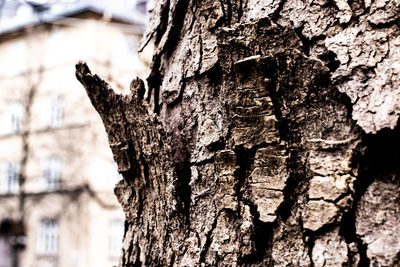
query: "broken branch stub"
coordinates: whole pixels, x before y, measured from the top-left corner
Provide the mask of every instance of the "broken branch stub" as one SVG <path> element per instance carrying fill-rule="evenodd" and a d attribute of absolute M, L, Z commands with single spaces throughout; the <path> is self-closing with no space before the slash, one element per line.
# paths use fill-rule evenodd
<path fill-rule="evenodd" d="M 109 85 L 96 74 L 92 74 L 86 63 L 80 61 L 76 66 L 76 77 L 83 85 L 94 107 L 97 111 L 102 119 L 109 138 L 109 142 L 120 172 L 127 172 L 139 175 L 142 168 L 143 160 L 147 164 L 163 162 L 163 167 L 168 168 L 172 166 L 169 156 L 170 150 L 169 146 L 163 141 L 164 134 L 160 123 L 154 114 L 150 114 L 147 104 L 143 100 L 145 89 L 143 81 L 138 78 L 134 79 L 130 86 L 131 93 L 127 96 L 116 94 Z"/>
<path fill-rule="evenodd" d="M 115 192 L 119 201 L 126 212 L 127 232 L 134 233 L 136 241 L 144 246 L 149 243 L 155 248 L 153 253 L 166 249 L 164 238 L 175 240 L 168 245 L 175 246 L 183 241 L 177 231 L 167 236 L 164 225 L 158 224 L 157 220 L 167 221 L 172 225 L 179 225 L 178 205 L 176 189 L 177 178 L 171 153 L 171 149 L 167 143 L 163 129 L 156 115 L 151 113 L 147 104 L 143 99 L 145 89 L 143 81 L 137 78 L 133 80 L 130 86 L 131 92 L 128 96 L 116 94 L 108 84 L 97 75 L 91 73 L 85 62 L 79 62 L 76 66 L 76 77 L 83 85 L 93 105 L 101 117 L 109 138 L 109 142 L 114 158 L 118 165 L 118 169 L 123 175 L 124 179 L 116 185 Z M 138 230 L 139 225 L 136 221 L 142 217 L 151 218 L 147 223 L 152 226 L 154 235 L 148 235 Z M 132 193 L 131 197 L 127 199 L 124 194 L 128 187 Z"/>

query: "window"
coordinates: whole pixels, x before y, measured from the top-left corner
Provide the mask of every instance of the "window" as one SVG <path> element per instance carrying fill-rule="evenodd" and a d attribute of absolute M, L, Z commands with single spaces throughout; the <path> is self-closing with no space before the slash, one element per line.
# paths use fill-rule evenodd
<path fill-rule="evenodd" d="M 13 102 L 9 104 L 7 115 L 8 127 L 8 133 L 12 134 L 21 132 L 22 128 L 22 122 L 24 111 L 24 107 L 22 103 L 20 102 Z"/>
<path fill-rule="evenodd" d="M 56 255 L 58 250 L 58 224 L 56 220 L 52 219 L 45 219 L 40 221 L 37 243 L 37 253 L 41 255 L 50 255 L 48 256 Z"/>
<path fill-rule="evenodd" d="M 137 45 L 135 37 L 127 35 L 120 33 L 118 33 L 113 36 L 112 59 L 115 65 L 120 67 L 124 69 L 129 69 L 136 68 L 138 60 L 137 49 Z"/>
<path fill-rule="evenodd" d="M 18 162 L 7 162 L 5 168 L 5 172 L 3 180 L 2 178 L 1 189 L 1 193 L 6 194 L 14 194 L 18 192 L 19 188 L 19 176 L 20 166 Z"/>
<path fill-rule="evenodd" d="M 67 33 L 67 32 L 62 30 L 56 29 L 50 33 L 46 42 L 46 47 L 45 51 L 44 62 L 47 67 L 53 67 L 58 64 L 65 62 L 68 58 L 69 44 L 70 38 Z"/>
<path fill-rule="evenodd" d="M 43 161 L 43 171 L 44 189 L 47 191 L 53 191 L 58 189 L 60 184 L 60 173 L 61 175 L 60 169 L 61 165 L 60 160 L 58 157 L 49 157 Z"/>
<path fill-rule="evenodd" d="M 10 75 L 14 75 L 23 73 L 27 68 L 28 51 L 26 42 L 24 40 L 20 40 L 13 43 L 8 46 L 7 51 L 8 59 L 7 74 Z"/>
<path fill-rule="evenodd" d="M 59 96 L 51 96 L 49 99 L 49 106 L 48 117 L 47 126 L 50 128 L 57 128 L 62 126 L 62 104 L 61 97 Z"/>
<path fill-rule="evenodd" d="M 114 171 L 114 175 L 115 173 L 114 179 L 116 183 L 123 179 L 123 178 L 122 174 L 118 171 L 118 165 L 115 161 L 113 164 Z"/>
<path fill-rule="evenodd" d="M 124 224 L 122 220 L 113 220 L 110 225 L 109 248 L 110 255 L 114 257 L 118 257 L 120 255 L 122 248 L 122 241 L 124 233 Z"/>

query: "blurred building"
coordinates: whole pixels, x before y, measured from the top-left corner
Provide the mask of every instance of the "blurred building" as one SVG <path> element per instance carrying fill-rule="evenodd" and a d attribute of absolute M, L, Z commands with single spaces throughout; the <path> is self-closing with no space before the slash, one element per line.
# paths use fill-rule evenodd
<path fill-rule="evenodd" d="M 144 76 L 147 69 L 147 54 L 139 56 L 135 50 L 143 30 L 143 20 L 104 9 L 84 0 L 84 4 L 69 5 L 65 10 L 46 12 L 51 8 L 44 6 L 43 10 L 31 4 L 31 11 L 38 17 L 0 27 L 0 221 L 0 267 L 23 266 L 29 267 L 108 266 L 118 265 L 124 224 L 124 215 L 113 193 L 114 184 L 121 178 L 117 171 L 100 118 L 93 108 L 83 88 L 75 78 L 74 65 L 79 60 L 86 60 L 94 72 L 99 73 L 124 94 L 123 88 L 129 88 L 129 82 L 135 75 Z M 143 8 L 143 1 L 139 1 L 138 8 Z M 119 1 L 105 1 L 115 3 Z"/>

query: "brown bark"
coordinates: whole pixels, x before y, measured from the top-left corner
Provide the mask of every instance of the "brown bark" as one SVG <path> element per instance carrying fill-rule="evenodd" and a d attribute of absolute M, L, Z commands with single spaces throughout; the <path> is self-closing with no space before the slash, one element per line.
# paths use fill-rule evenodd
<path fill-rule="evenodd" d="M 117 95 L 83 63 L 77 64 L 77 75 L 103 120 L 114 156 L 125 179 L 117 185 L 116 193 L 126 213 L 126 228 L 120 266 L 393 266 L 399 263 L 400 248 L 399 241 L 399 131 L 396 125 L 399 114 L 398 99 L 400 43 L 398 24 L 400 5 L 395 1 L 314 1 L 284 1 L 232 0 L 212 1 L 156 0 L 145 41 L 154 36 L 156 47 L 146 96 L 144 100 L 144 84 L 137 80 L 132 81 L 130 96 Z"/>

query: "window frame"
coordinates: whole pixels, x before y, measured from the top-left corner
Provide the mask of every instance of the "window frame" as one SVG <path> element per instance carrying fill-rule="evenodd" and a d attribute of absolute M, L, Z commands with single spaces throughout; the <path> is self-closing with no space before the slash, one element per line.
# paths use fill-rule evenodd
<path fill-rule="evenodd" d="M 18 134 L 22 132 L 23 128 L 23 120 L 25 112 L 25 108 L 23 103 L 19 101 L 14 101 L 9 103 L 6 114 L 7 126 L 7 133 L 10 134 Z"/>
<path fill-rule="evenodd" d="M 53 129 L 62 127 L 63 120 L 63 116 L 62 99 L 61 95 L 51 95 L 53 96 L 49 96 L 48 101 L 49 108 L 47 120 L 46 125 L 49 128 Z"/>
<path fill-rule="evenodd" d="M 1 194 L 17 194 L 19 191 L 20 167 L 20 163 L 16 161 L 10 161 L 5 163 L 5 170 L 2 179 L 1 187 L 0 190 Z"/>
<path fill-rule="evenodd" d="M 60 189 L 61 181 L 61 161 L 60 157 L 56 156 L 52 156 L 45 158 L 42 162 L 42 174 L 44 187 L 44 191 L 49 192 L 55 191 L 59 189 Z"/>
<path fill-rule="evenodd" d="M 38 229 L 37 238 L 36 251 L 38 255 L 43 256 L 57 256 L 59 249 L 59 225 L 58 220 L 50 218 L 44 218 L 39 221 L 39 225 Z"/>

